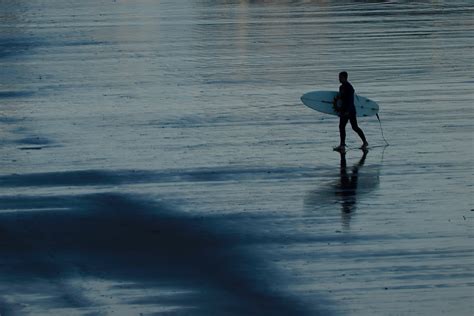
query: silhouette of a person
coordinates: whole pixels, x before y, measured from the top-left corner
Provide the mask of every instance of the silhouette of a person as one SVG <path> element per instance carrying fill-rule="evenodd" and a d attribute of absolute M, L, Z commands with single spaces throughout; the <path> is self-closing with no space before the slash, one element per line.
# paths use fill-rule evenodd
<path fill-rule="evenodd" d="M 350 175 L 347 171 L 346 156 L 346 152 L 340 151 L 340 180 L 335 191 L 335 193 L 341 202 L 341 218 L 343 227 L 349 228 L 352 214 L 355 210 L 356 206 L 356 202 L 358 181 L 358 174 L 359 170 L 363 165 L 365 161 L 368 151 L 364 151 L 363 154 L 358 163 L 353 166 Z"/>
<path fill-rule="evenodd" d="M 353 87 L 348 80 L 348 73 L 344 71 L 339 73 L 339 80 L 341 84 L 339 88 L 339 92 L 334 101 L 334 106 L 335 110 L 339 113 L 340 120 L 339 124 L 340 140 L 340 145 L 334 148 L 334 150 L 339 151 L 345 151 L 345 145 L 346 133 L 345 128 L 348 122 L 350 122 L 352 129 L 358 134 L 361 139 L 363 143 L 361 149 L 365 149 L 368 147 L 368 143 L 363 132 L 358 125 L 356 115 L 356 110 L 354 102 L 354 95 L 355 91 Z M 338 99 L 342 102 L 340 107 L 338 107 L 337 104 Z"/>

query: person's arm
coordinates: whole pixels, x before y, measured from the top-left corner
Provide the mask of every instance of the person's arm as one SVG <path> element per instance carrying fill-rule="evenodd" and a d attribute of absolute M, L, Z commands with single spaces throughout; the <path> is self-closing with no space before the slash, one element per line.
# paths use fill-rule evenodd
<path fill-rule="evenodd" d="M 343 106 L 338 106 L 338 101 L 341 100 L 342 100 L 342 90 L 340 86 L 339 91 L 338 95 L 337 93 L 333 100 L 333 108 L 337 113 L 341 113 L 342 107 Z"/>
<path fill-rule="evenodd" d="M 342 109 L 338 104 L 338 100 L 339 102 L 340 98 L 338 95 L 336 95 L 333 100 L 333 108 L 336 113 L 341 113 L 341 109 Z"/>
<path fill-rule="evenodd" d="M 346 87 L 342 85 L 341 85 L 339 89 L 339 93 L 337 95 L 334 99 L 334 109 L 337 113 L 342 114 L 348 114 L 347 95 L 351 94 L 350 93 Z"/>

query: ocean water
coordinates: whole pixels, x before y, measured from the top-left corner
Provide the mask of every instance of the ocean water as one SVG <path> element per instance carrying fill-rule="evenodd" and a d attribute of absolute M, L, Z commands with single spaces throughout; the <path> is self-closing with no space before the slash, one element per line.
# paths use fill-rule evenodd
<path fill-rule="evenodd" d="M 0 1 L 0 314 L 9 315 L 171 314 L 178 315 L 470 315 L 474 312 L 473 179 L 473 22 L 474 6 L 471 1 L 82 1 Z M 345 69 L 357 93 L 379 102 L 386 148 L 378 121 L 372 117 L 358 119 L 372 147 L 366 155 L 357 148 L 361 140 L 347 127 L 349 151 L 343 156 L 331 150 L 338 142 L 338 118 L 316 112 L 300 104 L 300 95 L 311 90 L 338 90 L 337 74 Z"/>

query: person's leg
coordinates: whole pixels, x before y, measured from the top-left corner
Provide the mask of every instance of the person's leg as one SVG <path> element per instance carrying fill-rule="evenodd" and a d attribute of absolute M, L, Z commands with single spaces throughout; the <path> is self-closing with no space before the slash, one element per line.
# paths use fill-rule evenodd
<path fill-rule="evenodd" d="M 350 121 L 352 128 L 359 136 L 363 142 L 363 147 L 365 147 L 369 144 L 368 143 L 363 132 L 358 125 L 357 120 L 355 115 L 351 115 L 350 117 Z"/>
<path fill-rule="evenodd" d="M 340 118 L 339 126 L 340 138 L 340 147 L 344 147 L 345 146 L 345 142 L 346 136 L 345 128 L 348 122 L 349 118 L 345 115 L 341 115 Z"/>

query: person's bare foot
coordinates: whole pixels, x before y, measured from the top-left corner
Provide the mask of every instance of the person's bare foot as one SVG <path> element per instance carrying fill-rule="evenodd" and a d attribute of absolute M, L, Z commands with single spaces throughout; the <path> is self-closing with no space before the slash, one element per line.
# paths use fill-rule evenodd
<path fill-rule="evenodd" d="M 340 145 L 335 147 L 332 149 L 335 151 L 341 152 L 345 152 L 346 151 L 345 147 L 347 146 L 344 145 Z"/>

